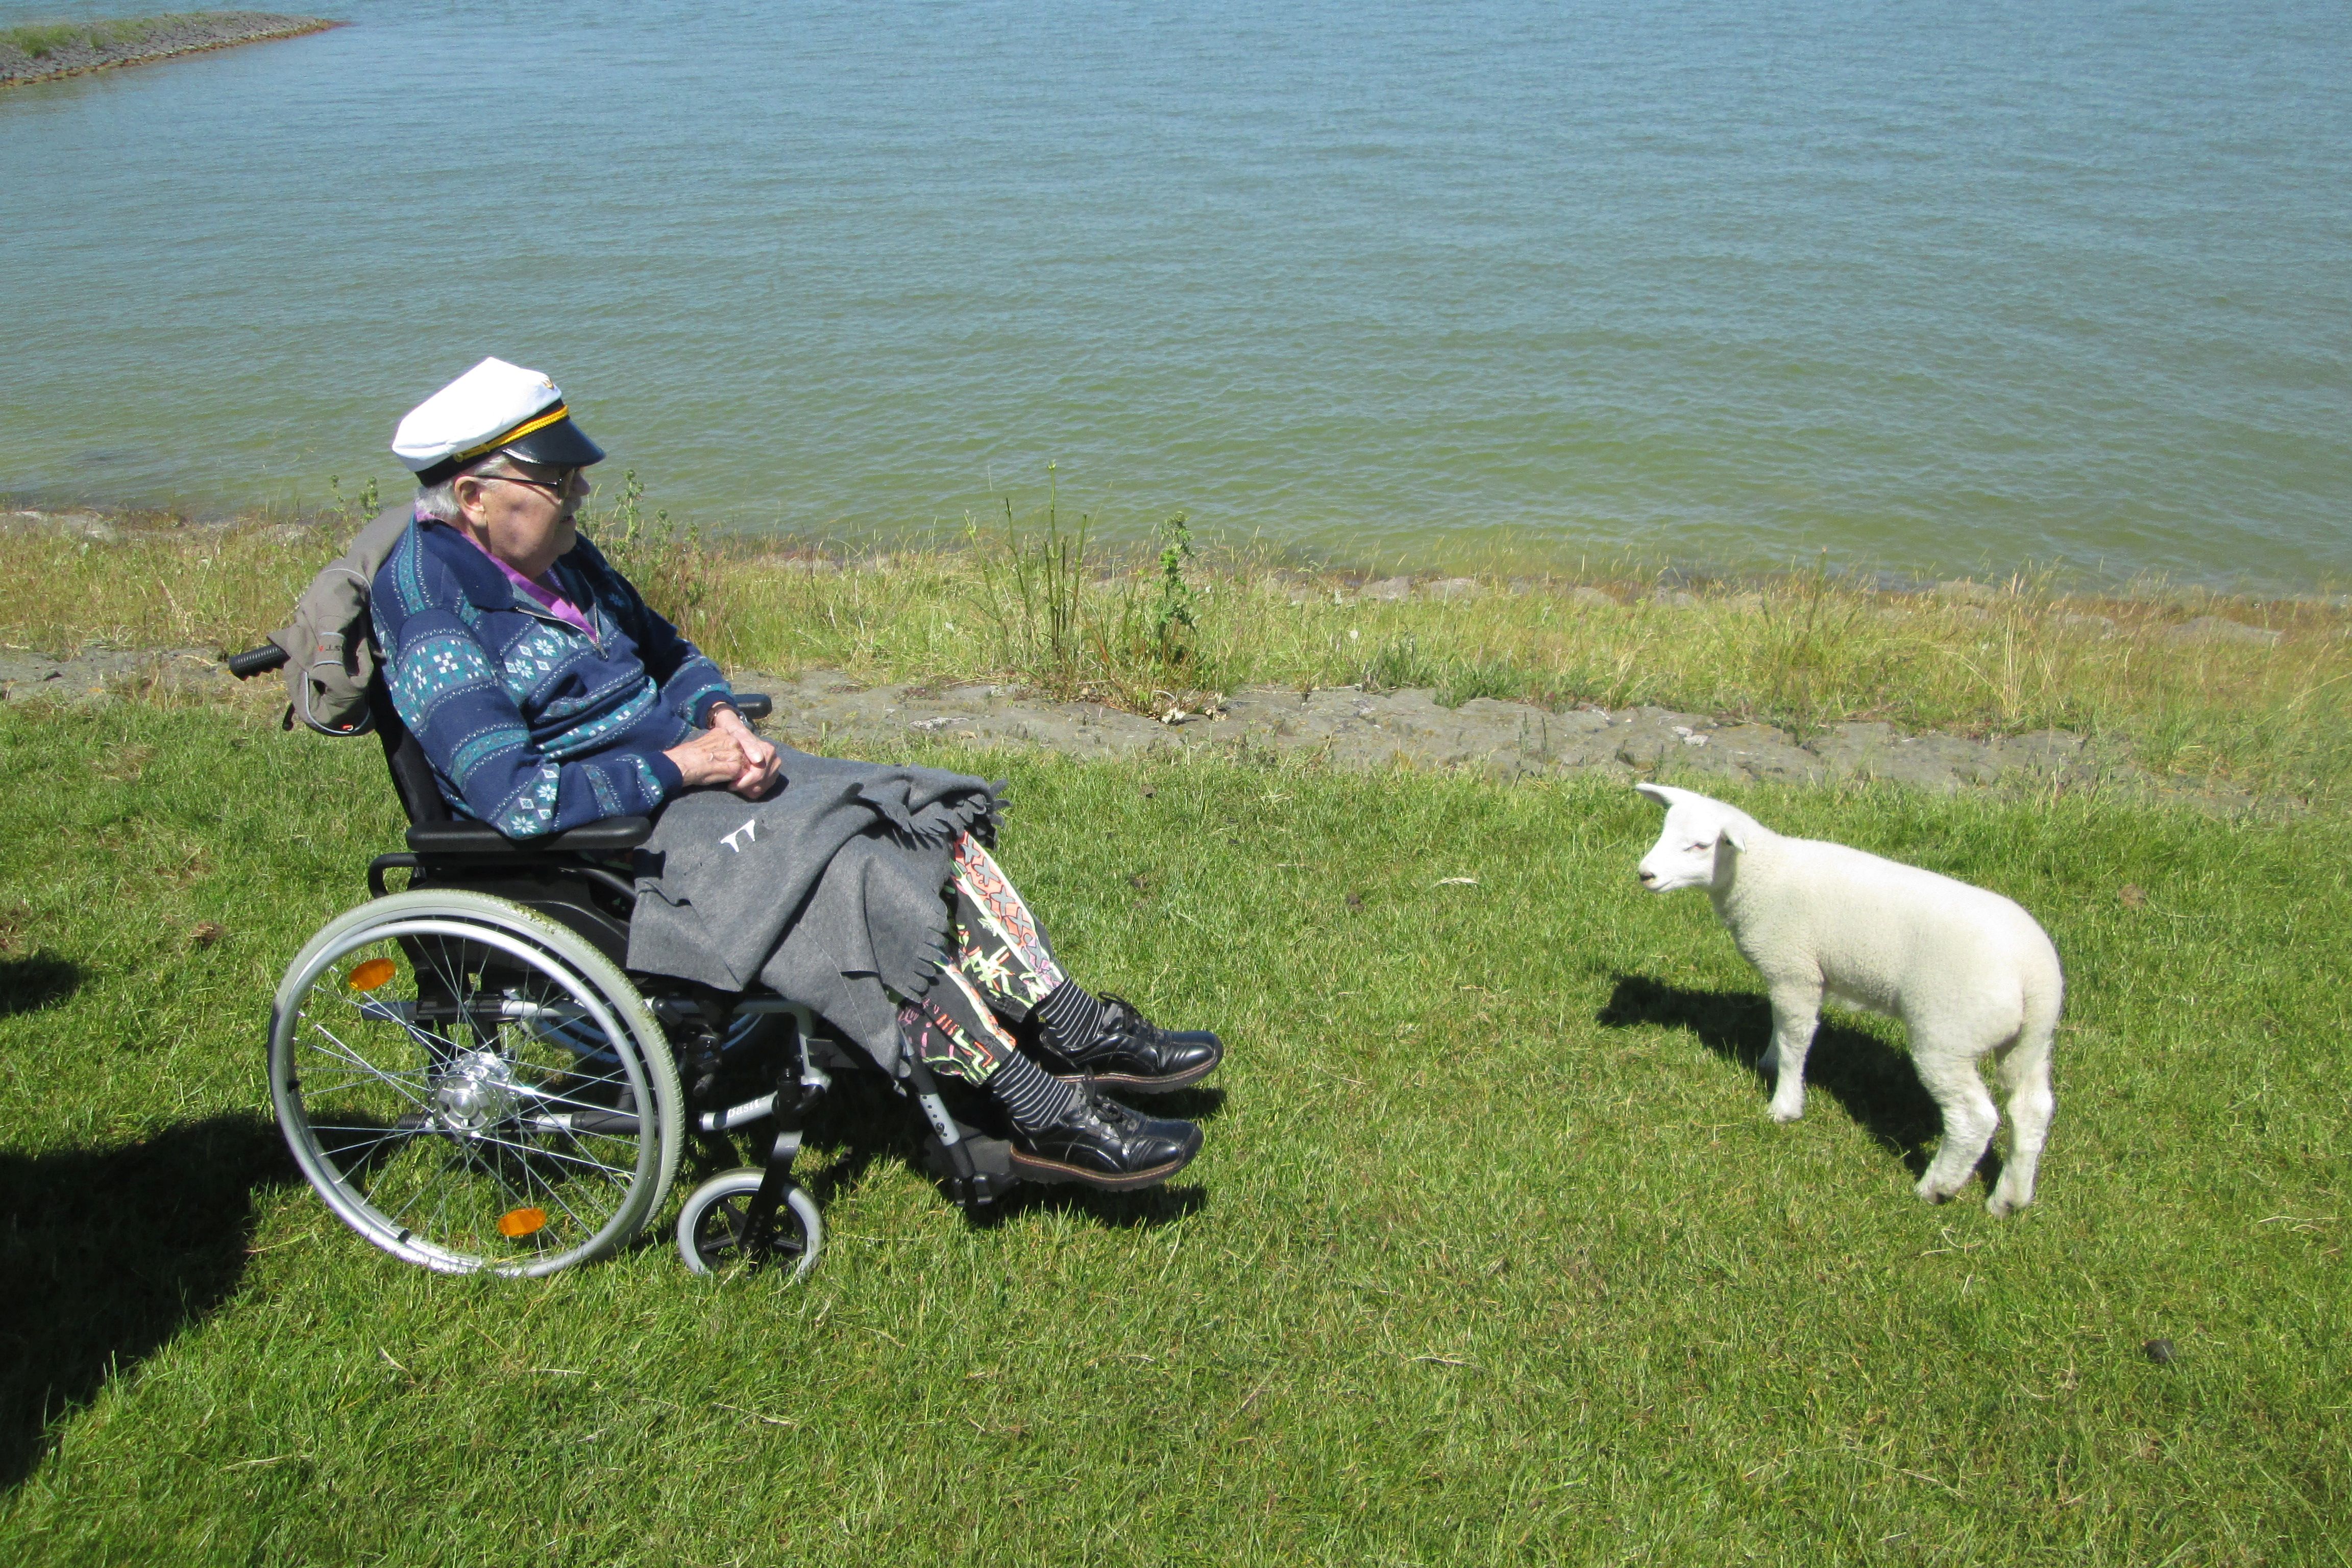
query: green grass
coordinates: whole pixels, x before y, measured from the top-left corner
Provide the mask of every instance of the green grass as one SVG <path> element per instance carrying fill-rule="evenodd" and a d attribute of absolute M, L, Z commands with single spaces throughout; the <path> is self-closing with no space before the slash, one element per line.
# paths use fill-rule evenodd
<path fill-rule="evenodd" d="M 1855 718 L 1982 735 L 2058 728 L 2122 739 L 2154 773 L 2336 809 L 2352 795 L 2352 613 L 2332 603 L 2063 595 L 2048 580 L 2016 578 L 1976 602 L 1807 575 L 1700 585 L 1679 602 L 1659 602 L 1638 578 L 1487 574 L 1475 597 L 1368 600 L 1349 577 L 1292 569 L 1246 551 L 1181 565 L 1181 600 L 1150 555 L 1072 557 L 1068 521 L 1049 540 L 1049 511 L 977 533 L 968 546 L 847 562 L 762 552 L 755 541 L 704 542 L 639 508 L 642 492 L 624 484 L 620 501 L 595 513 L 593 528 L 654 603 L 726 663 L 786 676 L 817 666 L 873 681 L 1011 681 L 1048 695 L 1093 697 L 1139 712 L 1247 686 L 1434 686 L 1444 702 L 1495 696 L 1551 704 L 1649 704 L 1780 722 L 1802 736 Z M 284 622 L 296 595 L 351 532 L 249 524 L 223 531 L 129 526 L 115 544 L 31 531 L 0 532 L 0 645 L 62 651 L 98 638 L 120 647 L 248 647 Z M 2176 642 L 2184 622 L 2212 614 L 2280 632 L 2276 646 Z"/>
<path fill-rule="evenodd" d="M 32 24 L 0 29 L 0 48 L 12 49 L 34 59 L 46 58 L 60 50 L 81 47 L 102 51 L 139 44 L 165 23 L 184 20 L 202 14 L 169 14 L 152 16 L 85 23 Z"/>
<path fill-rule="evenodd" d="M 2334 816 L 2238 824 L 2075 796 L 2039 803 L 1872 791 L 1741 795 L 1767 822 L 1895 854 L 2014 894 L 2048 924 L 2071 971 L 2056 1123 L 2038 1205 L 2010 1222 L 1909 1194 L 1935 1123 L 1889 1025 L 1833 1014 L 1804 1121 L 1774 1127 L 1751 1066 L 1766 1032 L 1756 984 L 1700 899 L 1645 896 L 1631 874 L 1656 818 L 1629 790 L 1211 763 L 1117 766 L 922 753 L 1011 773 L 1017 804 L 1002 851 L 1080 976 L 1231 1042 L 1203 1155 L 1172 1193 L 1129 1201 L 1042 1199 L 974 1229 L 912 1171 L 906 1120 L 852 1095 L 814 1140 L 831 1244 L 805 1285 L 692 1279 L 666 1244 L 536 1285 L 428 1278 L 365 1248 L 288 1172 L 263 1110 L 262 1016 L 278 969 L 316 925 L 359 897 L 364 859 L 397 837 L 375 750 L 283 736 L 257 713 L 0 710 L 0 1557 L 13 1563 L 2343 1563 L 2352 1515 L 2346 1261 L 2351 829 Z"/>

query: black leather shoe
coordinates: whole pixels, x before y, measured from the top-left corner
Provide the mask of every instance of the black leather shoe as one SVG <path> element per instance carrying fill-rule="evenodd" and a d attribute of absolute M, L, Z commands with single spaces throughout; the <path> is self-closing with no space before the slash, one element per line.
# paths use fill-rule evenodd
<path fill-rule="evenodd" d="M 1223 1052 L 1219 1036 L 1206 1031 L 1171 1031 L 1159 1028 L 1122 998 L 1105 995 L 1101 1027 L 1093 1042 L 1078 1052 L 1063 1052 L 1045 1046 L 1042 1052 L 1060 1077 L 1084 1076 L 1099 1087 L 1145 1094 L 1171 1092 L 1197 1083 L 1217 1067 Z"/>
<path fill-rule="evenodd" d="M 1083 1087 L 1077 1105 L 1060 1121 L 1034 1133 L 1014 1132 L 1009 1157 L 1014 1172 L 1024 1179 L 1038 1182 L 1072 1182 L 1113 1191 L 1139 1188 L 1161 1183 L 1184 1166 L 1198 1152 L 1203 1140 L 1200 1128 L 1189 1122 L 1148 1117 Z"/>

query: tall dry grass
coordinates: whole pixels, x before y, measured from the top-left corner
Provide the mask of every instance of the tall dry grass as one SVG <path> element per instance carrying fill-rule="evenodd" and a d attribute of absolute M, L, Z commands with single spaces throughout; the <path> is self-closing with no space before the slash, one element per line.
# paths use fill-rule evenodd
<path fill-rule="evenodd" d="M 1079 523 L 1050 512 L 974 530 L 963 545 L 847 559 L 706 540 L 641 504 L 642 492 L 625 483 L 619 502 L 590 517 L 589 530 L 660 607 L 724 663 L 782 676 L 822 666 L 866 680 L 996 681 L 1149 711 L 1247 685 L 1433 687 L 1448 703 L 1481 696 L 1617 707 L 1644 703 L 1765 720 L 1800 732 L 1856 718 L 1983 734 L 2060 728 L 2126 738 L 2149 768 L 2321 803 L 2341 800 L 2352 777 L 2352 616 L 2333 604 L 2179 595 L 2083 596 L 2026 576 L 1958 595 L 1887 591 L 1820 573 L 1659 592 L 1631 577 L 1453 580 L 1450 596 L 1372 597 L 1350 576 L 1301 571 L 1251 551 L 1195 554 L 1174 534 L 1154 553 L 1101 554 Z M 256 524 L 208 530 L 125 522 L 112 543 L 34 529 L 0 533 L 0 640 L 21 647 L 249 646 L 277 626 L 309 575 L 338 552 L 342 530 Z M 2198 637 L 2200 616 L 2279 634 L 2275 644 Z"/>

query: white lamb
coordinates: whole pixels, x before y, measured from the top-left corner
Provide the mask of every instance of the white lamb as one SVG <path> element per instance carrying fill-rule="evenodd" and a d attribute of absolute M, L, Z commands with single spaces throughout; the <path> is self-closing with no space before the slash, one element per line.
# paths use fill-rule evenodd
<path fill-rule="evenodd" d="M 1994 1051 L 2009 1101 L 2014 1146 L 1987 1204 L 1996 1216 L 2027 1205 L 2053 1114 L 2052 1047 L 2063 992 L 2059 957 L 2045 931 L 2019 905 L 1997 894 L 1843 846 L 1776 835 L 1732 806 L 1689 791 L 1643 782 L 1636 789 L 1667 807 L 1662 837 L 1639 865 L 1640 880 L 1654 892 L 1704 886 L 1738 949 L 1767 982 L 1773 1016 L 1773 1040 L 1759 1067 L 1778 1077 L 1769 1111 L 1776 1121 L 1793 1121 L 1803 1113 L 1803 1069 L 1823 996 L 1894 1016 L 1907 1026 L 1916 1073 L 1942 1111 L 1943 1141 L 1916 1190 L 1931 1203 L 1946 1200 L 1966 1184 L 2000 1120 L 1977 1068 L 1977 1058 Z"/>

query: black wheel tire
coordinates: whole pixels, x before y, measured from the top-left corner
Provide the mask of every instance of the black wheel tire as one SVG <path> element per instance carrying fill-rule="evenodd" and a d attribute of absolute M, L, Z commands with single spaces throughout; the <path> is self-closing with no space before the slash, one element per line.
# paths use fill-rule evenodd
<path fill-rule="evenodd" d="M 684 1201 L 677 1226 L 677 1247 L 686 1265 L 696 1275 L 709 1275 L 744 1265 L 777 1268 L 788 1283 L 804 1278 L 816 1264 L 823 1243 L 823 1223 L 814 1199 L 796 1184 L 786 1184 L 767 1250 L 758 1258 L 744 1257 L 734 1242 L 747 1205 L 761 1184 L 763 1173 L 756 1168 L 745 1167 L 719 1173 L 702 1184 Z"/>

